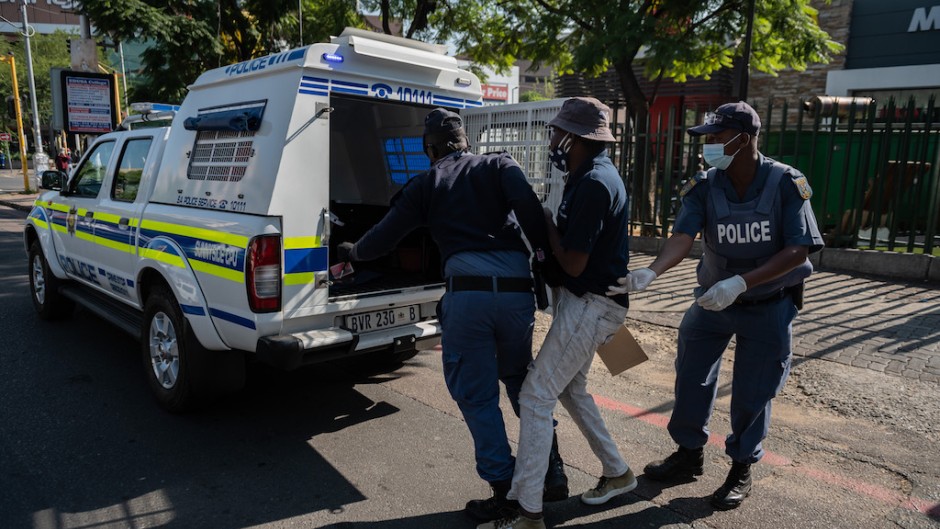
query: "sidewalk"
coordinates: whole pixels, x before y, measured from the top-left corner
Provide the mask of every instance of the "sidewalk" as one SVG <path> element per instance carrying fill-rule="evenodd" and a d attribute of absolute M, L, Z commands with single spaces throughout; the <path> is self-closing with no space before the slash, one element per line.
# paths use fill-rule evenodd
<path fill-rule="evenodd" d="M 871 278 L 859 274 L 823 270 L 815 272 L 807 282 L 805 305 L 794 323 L 793 350 L 795 355 L 823 359 L 907 378 L 940 384 L 940 284 Z M 628 318 L 677 328 L 685 311 L 693 301 L 692 291 L 696 283 L 695 268 L 698 259 L 686 259 L 653 283 L 649 290 L 632 295 Z M 0 205 L 29 212 L 38 194 L 0 193 Z M 632 269 L 648 266 L 655 256 L 633 252 L 629 263 Z"/>
<path fill-rule="evenodd" d="M 940 384 L 940 287 L 935 283 L 915 283 L 866 277 L 859 274 L 822 270 L 814 273 L 807 282 L 804 307 L 793 324 L 793 353 L 798 356 L 823 359 L 911 379 Z M 678 328 L 685 311 L 693 301 L 692 291 L 696 284 L 695 269 L 697 259 L 686 259 L 654 282 L 648 290 L 631 296 L 628 318 Z M 651 255 L 632 253 L 630 269 L 648 266 L 655 257 Z"/>

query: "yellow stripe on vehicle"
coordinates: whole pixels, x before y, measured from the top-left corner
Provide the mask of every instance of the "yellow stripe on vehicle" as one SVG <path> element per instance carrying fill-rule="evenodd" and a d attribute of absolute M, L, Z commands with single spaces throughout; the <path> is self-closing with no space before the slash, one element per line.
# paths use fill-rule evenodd
<path fill-rule="evenodd" d="M 315 272 L 307 272 L 303 273 L 284 274 L 284 284 L 288 286 L 307 285 L 315 282 Z"/>
<path fill-rule="evenodd" d="M 185 266 L 182 258 L 176 255 L 161 251 L 147 248 L 141 248 L 140 255 L 143 258 L 148 258 L 180 268 L 185 268 Z"/>
<path fill-rule="evenodd" d="M 178 235 L 236 246 L 240 248 L 246 248 L 248 244 L 248 238 L 244 236 L 232 234 L 206 229 L 148 220 L 144 220 L 141 224 L 142 229 L 158 231 Z"/>
<path fill-rule="evenodd" d="M 230 269 L 212 264 L 207 263 L 190 258 L 189 262 L 191 267 L 196 271 L 212 275 L 236 282 L 244 283 L 245 279 L 244 273 L 239 271 Z"/>
<path fill-rule="evenodd" d="M 33 224 L 44 229 L 49 229 L 49 226 L 47 222 L 34 217 L 32 219 Z"/>
<path fill-rule="evenodd" d="M 133 254 L 135 250 L 136 246 L 111 240 L 101 237 L 94 237 L 94 243 L 123 253 Z"/>
<path fill-rule="evenodd" d="M 287 250 L 295 249 L 314 248 L 321 246 L 321 240 L 320 236 L 305 236 L 301 237 L 284 237 L 284 249 Z"/>
<path fill-rule="evenodd" d="M 95 212 L 95 219 L 115 224 L 119 224 L 120 220 L 126 217 L 120 217 L 122 216 L 109 213 L 99 212 Z"/>

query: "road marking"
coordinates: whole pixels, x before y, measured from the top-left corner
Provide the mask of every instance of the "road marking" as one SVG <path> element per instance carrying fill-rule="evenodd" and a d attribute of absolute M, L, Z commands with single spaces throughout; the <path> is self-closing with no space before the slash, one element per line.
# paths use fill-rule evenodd
<path fill-rule="evenodd" d="M 940 503 L 912 496 L 908 496 L 887 488 L 867 483 L 813 468 L 796 464 L 787 457 L 766 450 L 761 462 L 774 466 L 783 467 L 797 473 L 856 493 L 885 503 L 921 513 L 934 518 L 940 517 Z M 594 394 L 594 401 L 600 407 L 608 410 L 620 412 L 652 425 L 665 429 L 669 421 L 669 417 L 647 410 Z M 708 444 L 724 449 L 724 437 L 714 434 L 709 434 Z"/>

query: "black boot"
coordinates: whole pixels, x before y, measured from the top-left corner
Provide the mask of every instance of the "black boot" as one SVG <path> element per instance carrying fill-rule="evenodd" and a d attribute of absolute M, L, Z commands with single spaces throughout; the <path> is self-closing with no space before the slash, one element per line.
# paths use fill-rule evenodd
<path fill-rule="evenodd" d="M 644 475 L 651 479 L 659 481 L 668 481 L 691 480 L 693 476 L 702 475 L 703 471 L 704 457 L 703 448 L 689 449 L 679 446 L 678 450 L 663 460 L 655 461 L 647 465 L 644 469 Z"/>
<path fill-rule="evenodd" d="M 549 457 L 549 463 L 545 478 L 543 496 L 543 501 L 548 502 L 561 501 L 567 499 L 569 494 L 568 480 L 565 474 L 564 463 L 558 450 L 557 433 L 553 438 L 551 450 Z"/>
<path fill-rule="evenodd" d="M 472 500 L 468 502 L 465 507 L 465 512 L 472 517 L 480 521 L 486 522 L 508 517 L 517 513 L 519 506 L 517 501 L 505 498 L 511 487 L 511 480 L 507 480 L 490 483 L 493 492 L 493 496 L 484 500 Z"/>
<path fill-rule="evenodd" d="M 732 462 L 732 466 L 724 483 L 719 489 L 715 491 L 711 499 L 712 506 L 720 510 L 727 510 L 737 508 L 750 493 L 752 486 L 752 478 L 749 464 L 736 462 Z"/>

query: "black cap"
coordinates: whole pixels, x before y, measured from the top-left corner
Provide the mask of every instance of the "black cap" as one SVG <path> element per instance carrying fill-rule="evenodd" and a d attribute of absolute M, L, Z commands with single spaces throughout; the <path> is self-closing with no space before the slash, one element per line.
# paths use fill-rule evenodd
<path fill-rule="evenodd" d="M 436 108 L 429 113 L 425 118 L 424 137 L 434 139 L 429 143 L 435 143 L 440 139 L 453 139 L 460 133 L 456 132 L 464 127 L 460 115 L 456 113 L 443 108 Z"/>
<path fill-rule="evenodd" d="M 736 130 L 753 135 L 758 135 L 761 125 L 760 118 L 755 110 L 747 102 L 740 101 L 736 103 L 728 103 L 720 106 L 712 113 L 707 113 L 705 123 L 688 129 L 688 133 L 693 136 L 698 136 L 717 133 L 726 130 Z"/>

